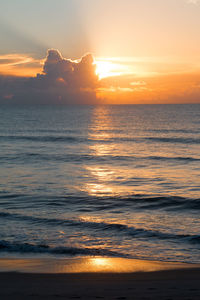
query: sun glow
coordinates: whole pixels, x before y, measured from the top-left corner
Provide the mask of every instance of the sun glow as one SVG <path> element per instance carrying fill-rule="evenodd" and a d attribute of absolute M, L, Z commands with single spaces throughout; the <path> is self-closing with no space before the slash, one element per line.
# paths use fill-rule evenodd
<path fill-rule="evenodd" d="M 116 76 L 120 76 L 126 74 L 130 72 L 130 70 L 128 70 L 127 66 L 124 65 L 119 62 L 120 63 L 117 63 L 110 61 L 107 59 L 96 59 L 95 61 L 96 69 L 96 73 L 99 77 L 99 79 L 102 79 L 108 77 Z"/>

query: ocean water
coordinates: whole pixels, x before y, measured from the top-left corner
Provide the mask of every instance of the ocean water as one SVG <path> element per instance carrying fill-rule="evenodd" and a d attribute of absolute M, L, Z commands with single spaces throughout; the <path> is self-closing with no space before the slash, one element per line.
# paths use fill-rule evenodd
<path fill-rule="evenodd" d="M 129 257 L 143 259 L 200 263 L 200 105 L 133 105 L 131 106 L 82 106 L 0 107 L 0 256 L 57 256 L 67 257 L 75 255 Z"/>

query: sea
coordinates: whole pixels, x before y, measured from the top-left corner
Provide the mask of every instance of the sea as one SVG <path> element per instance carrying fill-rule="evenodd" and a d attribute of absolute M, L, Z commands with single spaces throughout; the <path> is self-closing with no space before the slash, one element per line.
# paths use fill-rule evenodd
<path fill-rule="evenodd" d="M 151 260 L 200 263 L 200 105 L 196 104 L 176 105 L 147 105 L 47 106 L 0 106 L 0 257 L 91 257 L 122 257 Z"/>

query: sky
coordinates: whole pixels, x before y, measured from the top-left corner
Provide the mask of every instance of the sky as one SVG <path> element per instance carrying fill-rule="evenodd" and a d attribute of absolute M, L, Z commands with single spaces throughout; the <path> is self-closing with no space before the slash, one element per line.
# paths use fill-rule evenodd
<path fill-rule="evenodd" d="M 5 102 L 20 101 L 24 102 L 28 95 L 32 102 L 36 93 L 41 102 L 48 103 L 47 97 L 53 102 L 58 100 L 62 103 L 109 103 L 113 104 L 148 103 L 200 103 L 200 1 L 196 0 L 96 0 L 30 0 L 6 1 L 0 0 L 0 99 Z M 91 53 L 93 58 L 88 58 L 87 53 Z M 87 78 L 83 86 L 83 77 Z M 51 55 L 55 55 L 54 60 Z"/>

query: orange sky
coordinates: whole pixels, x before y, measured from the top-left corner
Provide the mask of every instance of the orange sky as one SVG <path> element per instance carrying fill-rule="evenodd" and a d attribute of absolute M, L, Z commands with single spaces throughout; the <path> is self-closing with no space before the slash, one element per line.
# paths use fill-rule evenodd
<path fill-rule="evenodd" d="M 158 60 L 152 58 L 114 57 L 108 58 L 101 57 L 95 58 L 96 70 L 99 77 L 99 86 L 97 89 L 97 97 L 100 99 L 101 103 L 118 104 L 145 103 L 187 103 L 189 96 L 192 102 L 200 102 L 200 66 L 191 61 L 183 61 L 175 62 L 172 60 L 165 58 Z M 0 74 L 5 75 L 33 77 L 42 72 L 44 59 L 36 59 L 26 54 L 8 54 L 0 56 Z"/>
<path fill-rule="evenodd" d="M 42 72 L 46 51 L 51 48 L 58 49 L 64 57 L 75 60 L 86 53 L 92 53 L 95 59 L 96 71 L 99 77 L 99 82 L 96 92 L 101 103 L 113 103 L 117 104 L 130 103 L 171 103 L 200 102 L 200 37 L 199 33 L 200 23 L 200 1 L 196 0 L 118 0 L 104 0 L 100 1 L 94 0 L 62 0 L 58 2 L 51 0 L 25 0 L 20 0 L 15 3 L 3 2 L 0 14 L 0 31 L 1 39 L 0 62 L 0 74 L 2 75 L 30 77 Z"/>

